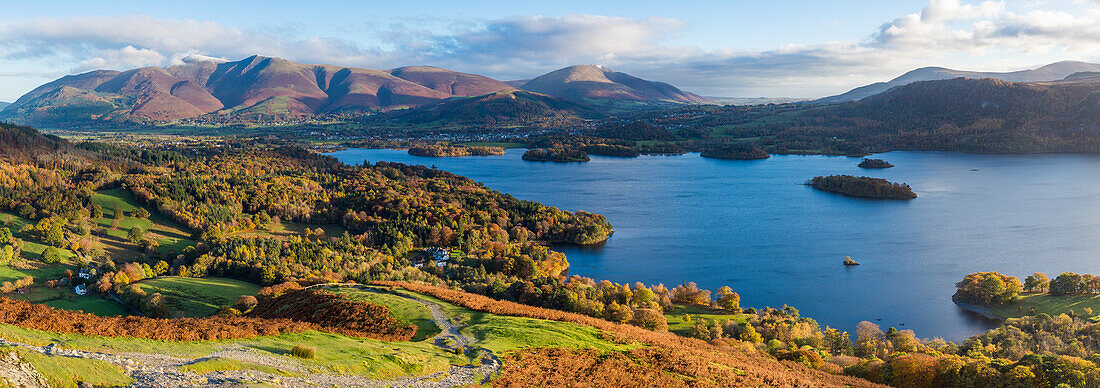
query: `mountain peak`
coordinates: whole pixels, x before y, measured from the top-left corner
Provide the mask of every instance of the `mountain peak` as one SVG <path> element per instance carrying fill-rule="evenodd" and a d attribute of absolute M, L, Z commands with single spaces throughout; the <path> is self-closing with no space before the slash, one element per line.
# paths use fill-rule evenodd
<path fill-rule="evenodd" d="M 626 100 L 638 102 L 693 103 L 707 102 L 707 99 L 681 90 L 669 84 L 644 80 L 628 74 L 614 71 L 602 65 L 574 65 L 547 73 L 522 84 L 522 89 L 561 98 L 576 100 Z"/>

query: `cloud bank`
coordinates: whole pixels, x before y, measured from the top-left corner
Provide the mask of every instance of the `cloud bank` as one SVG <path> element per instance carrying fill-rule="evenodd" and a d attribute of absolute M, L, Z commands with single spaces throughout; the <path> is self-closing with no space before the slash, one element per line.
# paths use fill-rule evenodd
<path fill-rule="evenodd" d="M 582 63 L 603 64 L 647 78 L 664 81 L 703 94 L 721 96 L 822 96 L 870 82 L 888 79 L 914 67 L 945 63 L 992 63 L 1004 67 L 1034 65 L 1019 58 L 1089 59 L 1100 47 L 1100 10 L 1095 9 L 1097 2 L 1085 3 L 1086 11 L 1073 13 L 1045 10 L 1016 13 L 1007 11 L 1003 0 L 968 3 L 958 0 L 932 0 L 919 12 L 888 21 L 861 40 L 785 46 L 763 51 L 741 51 L 732 40 L 730 47 L 713 49 L 671 43 L 689 27 L 679 20 L 655 17 L 640 19 L 596 15 L 530 16 L 455 22 L 443 31 L 430 31 L 399 23 L 385 27 L 374 37 L 360 41 L 328 37 L 302 37 L 294 33 L 234 27 L 211 21 L 161 19 L 140 15 L 105 17 L 45 18 L 0 24 L 0 65 L 44 62 L 65 64 L 61 72 L 79 72 L 101 68 L 116 69 L 177 64 L 190 56 L 237 59 L 256 54 L 283 57 L 293 61 L 379 68 L 426 64 L 505 79 L 526 78 L 564 66 Z"/>

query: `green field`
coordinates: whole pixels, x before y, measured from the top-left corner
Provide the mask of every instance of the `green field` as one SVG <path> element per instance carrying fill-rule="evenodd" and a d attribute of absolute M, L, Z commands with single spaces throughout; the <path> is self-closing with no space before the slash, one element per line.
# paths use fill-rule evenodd
<path fill-rule="evenodd" d="M 9 265 L 0 265 L 0 282 L 5 282 L 14 281 L 31 275 L 35 280 L 35 284 L 42 284 L 47 281 L 61 278 L 67 269 L 75 272 L 79 269 L 76 266 L 64 264 L 60 264 L 51 266 L 42 266 L 35 263 L 36 268 L 25 269 L 23 268 L 15 268 Z"/>
<path fill-rule="evenodd" d="M 231 305 L 242 295 L 255 295 L 260 287 L 254 284 L 234 279 L 221 278 L 158 277 L 134 283 L 149 295 L 159 293 L 166 297 L 168 305 L 174 317 L 203 317 L 213 315 L 220 306 Z"/>
<path fill-rule="evenodd" d="M 292 235 L 301 235 L 307 227 L 312 230 L 320 228 L 324 233 L 324 237 L 340 237 L 345 233 L 346 229 L 339 225 L 331 224 L 306 224 L 284 221 L 274 224 L 268 230 L 258 229 L 244 230 L 231 233 L 226 237 L 239 237 L 243 238 L 252 237 L 284 237 Z"/>
<path fill-rule="evenodd" d="M 351 300 L 360 301 L 381 305 L 388 307 L 399 320 L 414 324 L 418 327 L 414 341 L 418 341 L 435 336 L 442 330 L 434 323 L 430 310 L 422 304 L 404 297 L 390 294 L 364 292 L 358 288 L 348 287 L 328 287 L 326 290 L 346 297 Z"/>
<path fill-rule="evenodd" d="M 31 364 L 47 381 L 51 387 L 60 388 L 76 388 L 79 382 L 85 382 L 97 387 L 106 387 L 125 386 L 132 383 L 133 379 L 124 374 L 121 367 L 103 361 L 59 356 L 51 356 L 24 349 L 14 350 L 27 362 Z M 0 351 L 8 351 L 14 348 L 0 348 Z"/>
<path fill-rule="evenodd" d="M 1078 316 L 1090 318 L 1095 321 L 1100 320 L 1100 295 L 1073 295 L 1055 296 L 1045 293 L 1021 293 L 1017 303 L 998 306 L 987 306 L 992 313 L 1003 318 L 1016 318 L 1031 315 L 1033 307 L 1036 315 L 1044 313 L 1053 316 L 1065 313 L 1068 314 L 1071 310 Z M 1090 308 L 1094 311 L 1091 316 L 1086 315 L 1085 308 Z"/>
<path fill-rule="evenodd" d="M 668 323 L 669 331 L 677 334 L 686 336 L 695 323 L 704 320 L 714 320 L 720 322 L 732 320 L 742 323 L 747 322 L 747 317 L 743 314 L 731 314 L 725 311 L 721 310 L 702 307 L 691 306 L 675 305 L 672 310 L 666 313 L 665 316 Z M 690 315 L 691 321 L 686 321 L 683 320 L 685 314 Z"/>
<path fill-rule="evenodd" d="M 8 297 L 46 305 L 54 308 L 75 311 L 81 311 L 101 316 L 115 316 L 128 315 L 128 311 L 122 304 L 110 299 L 106 299 L 91 295 L 83 296 L 76 295 L 69 287 L 61 287 L 54 289 L 46 287 L 35 287 L 24 293 L 7 295 Z"/>
<path fill-rule="evenodd" d="M 172 252 L 178 252 L 184 248 L 196 244 L 185 230 L 180 226 L 149 209 L 152 216 L 147 219 L 138 219 L 129 215 L 140 206 L 130 191 L 120 188 L 95 192 L 91 197 L 92 203 L 101 205 L 104 217 L 92 220 L 98 225 L 109 229 L 108 234 L 116 240 L 118 244 L 129 244 L 126 240 L 128 231 L 135 226 L 145 229 L 160 244 L 159 253 L 166 254 Z M 116 210 L 120 210 L 123 216 L 116 221 Z"/>
<path fill-rule="evenodd" d="M 438 303 L 456 325 L 461 326 L 460 333 L 476 339 L 477 343 L 473 344 L 490 350 L 500 355 L 514 350 L 549 347 L 574 348 L 586 348 L 602 350 L 621 350 L 633 348 L 636 346 L 615 344 L 600 337 L 600 330 L 592 327 L 573 323 L 498 315 L 470 310 L 426 295 L 422 295 L 403 290 L 395 290 L 394 292 L 413 296 Z"/>

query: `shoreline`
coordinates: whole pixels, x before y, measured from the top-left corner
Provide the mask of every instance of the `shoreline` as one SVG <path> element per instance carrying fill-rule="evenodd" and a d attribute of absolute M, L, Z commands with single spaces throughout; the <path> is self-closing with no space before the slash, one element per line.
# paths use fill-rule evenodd
<path fill-rule="evenodd" d="M 986 318 L 1003 322 L 1007 318 L 995 314 L 991 308 L 987 306 L 969 304 L 958 301 L 957 293 L 952 296 L 952 302 L 962 309 L 971 312 L 984 316 Z"/>

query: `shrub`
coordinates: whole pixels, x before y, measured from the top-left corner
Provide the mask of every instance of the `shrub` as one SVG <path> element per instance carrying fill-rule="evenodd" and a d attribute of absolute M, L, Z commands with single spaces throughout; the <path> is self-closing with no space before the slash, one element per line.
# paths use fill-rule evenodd
<path fill-rule="evenodd" d="M 42 263 L 52 264 L 59 263 L 61 260 L 61 251 L 54 247 L 47 247 L 42 253 L 41 258 Z"/>
<path fill-rule="evenodd" d="M 291 355 L 295 357 L 306 359 L 311 359 L 315 358 L 316 354 L 316 350 L 314 347 L 310 347 L 302 345 L 295 345 L 291 350 Z"/>

